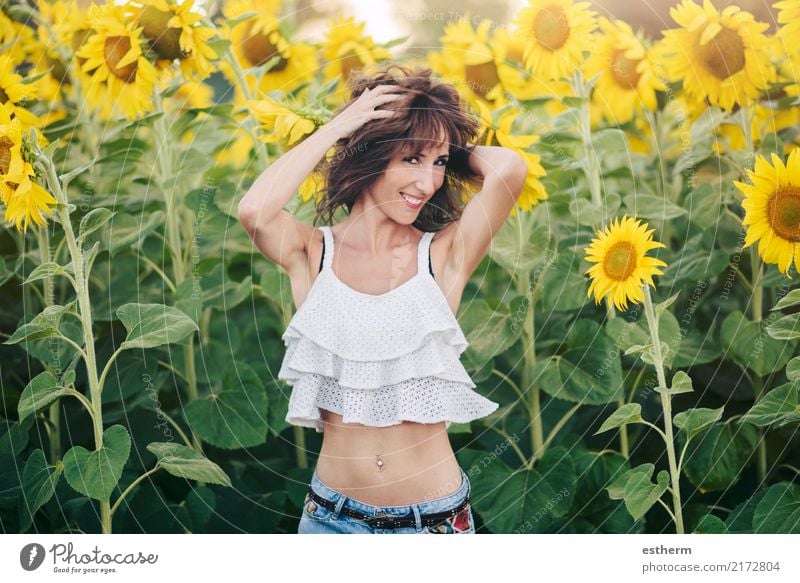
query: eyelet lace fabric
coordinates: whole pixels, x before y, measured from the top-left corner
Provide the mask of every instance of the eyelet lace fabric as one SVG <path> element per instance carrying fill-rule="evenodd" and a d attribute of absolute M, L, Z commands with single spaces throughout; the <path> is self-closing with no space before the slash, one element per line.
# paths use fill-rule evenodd
<path fill-rule="evenodd" d="M 423 423 L 465 423 L 489 414 L 500 406 L 472 390 L 476 386 L 458 358 L 469 345 L 439 286 L 427 271 L 428 250 L 434 233 L 425 233 L 419 243 L 417 255 L 417 275 L 385 294 L 375 295 L 359 292 L 342 283 L 333 271 L 334 240 L 329 227 L 321 227 L 325 238 L 325 254 L 322 268 L 300 309 L 295 313 L 282 337 L 287 349 L 277 377 L 293 387 L 286 420 L 290 424 L 315 428 L 318 433 L 323 431 L 320 408 L 342 415 L 344 422 L 380 427 L 398 424 L 405 420 Z"/>

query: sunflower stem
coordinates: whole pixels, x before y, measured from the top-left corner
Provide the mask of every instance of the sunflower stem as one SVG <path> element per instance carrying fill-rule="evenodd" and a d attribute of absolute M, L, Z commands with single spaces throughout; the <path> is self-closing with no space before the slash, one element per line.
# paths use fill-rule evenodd
<path fill-rule="evenodd" d="M 600 171 L 600 164 L 592 140 L 591 125 L 589 105 L 589 89 L 584 79 L 582 71 L 578 67 L 572 75 L 572 86 L 576 96 L 587 100 L 579 106 L 578 117 L 579 132 L 583 143 L 586 162 L 584 167 L 593 205 L 599 209 L 602 205 L 602 197 Z"/>
<path fill-rule="evenodd" d="M 679 481 L 680 477 L 677 464 L 672 422 L 671 395 L 665 390 L 661 395 L 661 399 L 664 415 L 664 436 L 666 443 L 669 468 L 671 480 L 671 488 L 676 529 L 678 534 L 684 534 L 684 526 L 683 522 Z M 658 321 L 647 284 L 643 285 L 645 314 L 649 329 L 653 346 L 653 359 L 660 387 L 667 388 L 663 356 L 661 350 L 661 343 L 658 331 Z"/>
<path fill-rule="evenodd" d="M 79 315 L 83 330 L 85 349 L 85 361 L 93 411 L 92 422 L 96 450 L 100 451 L 103 446 L 102 387 L 98 375 L 93 328 L 93 318 L 88 286 L 88 274 L 85 270 L 85 258 L 75 236 L 68 211 L 66 194 L 62 189 L 53 160 L 48 156 L 42 155 L 47 174 L 46 178 L 50 191 L 59 203 L 57 212 L 62 226 L 74 269 Z M 100 500 L 102 530 L 103 534 L 111 534 L 112 530 L 110 500 Z"/>
<path fill-rule="evenodd" d="M 173 262 L 173 277 L 174 287 L 178 289 L 187 276 L 183 253 L 183 246 L 181 238 L 181 224 L 182 209 L 178 204 L 178 185 L 174 183 L 168 186 L 167 181 L 174 178 L 172 152 L 169 146 L 170 142 L 169 129 L 167 122 L 168 113 L 164 106 L 163 96 L 157 91 L 154 99 L 158 112 L 163 113 L 153 124 L 159 170 L 158 183 L 165 197 L 167 216 L 166 226 L 168 245 Z M 190 402 L 196 400 L 199 394 L 197 384 L 194 351 L 194 342 L 195 336 L 193 333 L 188 343 L 183 346 L 185 373 L 187 384 L 187 396 Z M 192 430 L 192 440 L 196 451 L 203 453 L 201 441 L 197 435 Z"/>
<path fill-rule="evenodd" d="M 624 456 L 626 460 L 629 458 L 629 442 L 626 423 L 619 428 L 620 446 L 620 453 Z M 610 320 L 616 318 L 616 311 L 610 302 L 606 302 L 607 319 Z M 618 399 L 617 403 L 620 408 L 626 404 L 623 388 L 623 395 Z"/>
<path fill-rule="evenodd" d="M 540 388 L 532 381 L 532 371 L 536 363 L 535 346 L 534 312 L 533 308 L 534 300 L 529 273 L 525 272 L 517 279 L 518 285 L 518 293 L 525 296 L 529 308 L 527 311 L 523 325 L 523 345 L 527 348 L 524 353 L 525 364 L 521 372 L 521 385 L 527 396 L 528 411 L 531 422 L 531 443 L 532 461 L 539 459 L 545 454 L 545 447 L 540 404 Z"/>

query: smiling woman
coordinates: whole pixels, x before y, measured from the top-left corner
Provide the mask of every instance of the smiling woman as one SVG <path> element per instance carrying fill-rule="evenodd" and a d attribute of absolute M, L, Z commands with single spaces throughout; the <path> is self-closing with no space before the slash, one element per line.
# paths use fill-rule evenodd
<path fill-rule="evenodd" d="M 524 159 L 502 147 L 473 146 L 480 126 L 464 109 L 455 87 L 432 79 L 431 71 L 392 65 L 374 75 L 355 78 L 352 97 L 331 122 L 275 162 L 256 182 L 239 205 L 242 223 L 265 254 L 282 260 L 290 276 L 297 310 L 282 335 L 287 350 L 277 377 L 292 386 L 286 422 L 325 433 L 318 461 L 310 482 L 298 533 L 475 533 L 468 477 L 455 458 L 447 430 L 452 423 L 466 423 L 493 413 L 499 405 L 475 391 L 476 386 L 459 360 L 468 343 L 456 317 L 463 288 L 522 190 L 528 169 Z M 346 220 L 316 229 L 276 211 L 333 144 L 335 153 L 322 163 L 326 186 L 314 223 L 344 205 L 349 211 Z M 462 210 L 460 202 L 464 183 L 481 178 L 483 187 Z M 268 197 L 258 190 L 269 184 Z"/>

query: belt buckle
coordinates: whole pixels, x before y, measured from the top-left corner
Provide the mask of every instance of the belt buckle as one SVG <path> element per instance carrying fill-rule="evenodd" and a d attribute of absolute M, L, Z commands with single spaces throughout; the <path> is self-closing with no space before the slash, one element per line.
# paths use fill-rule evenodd
<path fill-rule="evenodd" d="M 388 514 L 381 512 L 366 519 L 367 524 L 372 528 L 395 528 L 396 524 L 395 520 L 401 518 L 400 516 Z"/>

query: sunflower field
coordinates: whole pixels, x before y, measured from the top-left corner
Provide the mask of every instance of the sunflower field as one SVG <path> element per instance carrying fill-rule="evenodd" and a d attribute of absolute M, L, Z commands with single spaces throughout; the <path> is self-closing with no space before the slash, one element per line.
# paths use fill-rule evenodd
<path fill-rule="evenodd" d="M 461 359 L 481 393 L 502 405 L 493 415 L 448 429 L 458 461 L 470 477 L 478 533 L 799 533 L 800 481 L 800 288 L 800 1 L 777 1 L 772 25 L 733 5 L 718 10 L 709 0 L 675 2 L 662 35 L 651 39 L 632 24 L 602 16 L 588 1 L 530 0 L 507 22 L 453 14 L 444 24 L 437 48 L 413 52 L 406 37 L 379 44 L 364 31 L 365 23 L 343 12 L 314 37 L 300 36 L 294 14 L 279 0 L 228 0 L 212 13 L 187 0 L 134 0 L 84 6 L 69 0 L 0 0 L 0 313 L 0 526 L 5 533 L 295 533 L 322 435 L 285 422 L 289 388 L 275 377 L 285 350 L 280 336 L 295 309 L 287 274 L 258 253 L 237 218 L 237 202 L 268 164 L 324 125 L 347 98 L 349 76 L 394 62 L 425 65 L 456 88 L 483 129 L 479 143 L 507 147 L 524 156 L 530 172 L 519 200 L 463 294 L 458 319 L 470 343 Z M 308 223 L 319 201 L 320 175 L 311 174 L 287 210 Z"/>

